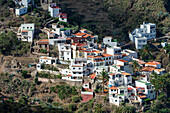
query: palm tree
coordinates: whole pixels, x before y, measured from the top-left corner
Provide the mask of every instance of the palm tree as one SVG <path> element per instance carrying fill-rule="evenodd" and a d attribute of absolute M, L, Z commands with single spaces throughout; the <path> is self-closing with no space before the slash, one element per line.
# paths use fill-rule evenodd
<path fill-rule="evenodd" d="M 136 76 L 136 72 L 138 67 L 138 63 L 135 59 L 135 61 L 133 61 L 133 71 L 135 74 Z"/>
<path fill-rule="evenodd" d="M 153 57 L 149 49 L 149 46 L 147 45 L 146 44 L 142 50 L 141 48 L 141 58 L 145 61 L 147 61 L 153 58 Z"/>
<path fill-rule="evenodd" d="M 103 94 L 104 92 L 104 85 L 105 81 L 108 81 L 109 80 L 109 76 L 108 76 L 106 71 L 103 70 L 101 74 L 102 75 L 103 87 Z"/>
<path fill-rule="evenodd" d="M 165 92 L 166 96 L 169 95 L 169 89 L 168 89 L 170 86 L 170 73 L 166 73 L 162 75 L 161 76 L 155 73 L 151 75 L 150 78 L 152 80 L 150 80 L 153 85 L 155 86 L 155 90 L 157 91 L 157 98 L 158 96 L 159 90 L 161 92 Z"/>
<path fill-rule="evenodd" d="M 153 85 L 154 85 L 155 89 L 156 93 L 157 91 L 157 96 L 158 98 L 159 86 L 160 76 L 158 74 L 154 73 L 155 74 L 150 75 L 150 80 Z"/>

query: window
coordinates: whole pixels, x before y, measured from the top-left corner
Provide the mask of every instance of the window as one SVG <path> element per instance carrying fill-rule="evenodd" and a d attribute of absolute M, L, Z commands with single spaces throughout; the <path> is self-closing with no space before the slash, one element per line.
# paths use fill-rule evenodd
<path fill-rule="evenodd" d="M 76 72 L 73 72 L 73 74 L 76 74 Z"/>
<path fill-rule="evenodd" d="M 112 88 L 111 91 L 113 91 Z"/>
<path fill-rule="evenodd" d="M 69 55 L 69 53 L 66 54 Z"/>
<path fill-rule="evenodd" d="M 23 29 L 25 28 L 24 26 Z"/>
<path fill-rule="evenodd" d="M 122 90 L 121 89 L 120 94 L 124 94 L 124 90 Z"/>
<path fill-rule="evenodd" d="M 117 100 L 114 101 L 117 102 Z"/>
<path fill-rule="evenodd" d="M 74 67 L 73 69 L 75 69 Z"/>
<path fill-rule="evenodd" d="M 29 28 L 32 29 L 32 27 Z"/>
<path fill-rule="evenodd" d="M 81 74 L 81 72 L 78 73 Z"/>
<path fill-rule="evenodd" d="M 81 69 L 80 67 L 79 70 Z"/>
<path fill-rule="evenodd" d="M 150 93 L 153 93 L 153 91 L 150 91 Z"/>
<path fill-rule="evenodd" d="M 113 90 L 116 91 L 116 90 L 117 89 Z"/>
<path fill-rule="evenodd" d="M 29 27 L 26 28 L 29 29 Z"/>

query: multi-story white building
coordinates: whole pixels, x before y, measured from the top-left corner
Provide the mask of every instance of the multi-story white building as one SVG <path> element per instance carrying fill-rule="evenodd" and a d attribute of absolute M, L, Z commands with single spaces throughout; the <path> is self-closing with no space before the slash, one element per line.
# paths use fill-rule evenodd
<path fill-rule="evenodd" d="M 76 59 L 72 59 L 71 62 L 70 68 L 72 72 L 72 78 L 75 79 L 83 79 L 83 76 L 86 76 L 90 74 L 88 70 L 87 69 L 86 62 L 87 64 L 87 59 L 83 58 L 74 58 Z"/>
<path fill-rule="evenodd" d="M 35 28 L 34 27 L 34 23 L 30 24 L 21 24 L 21 26 L 18 30 L 17 36 L 18 34 L 18 39 L 23 41 L 32 42 L 34 37 L 34 32 Z"/>
<path fill-rule="evenodd" d="M 156 25 L 152 23 L 146 23 L 144 22 L 141 26 L 140 24 L 140 28 L 136 28 L 135 30 L 130 33 L 129 32 L 129 37 L 132 42 L 135 42 L 135 45 L 137 49 L 142 49 L 144 46 L 145 45 L 147 44 L 147 40 L 150 39 L 154 39 L 156 36 Z"/>
<path fill-rule="evenodd" d="M 71 55 L 72 57 L 71 48 L 71 44 L 64 43 L 60 43 L 59 45 L 58 43 L 59 58 L 59 60 L 71 61 Z"/>
<path fill-rule="evenodd" d="M 133 69 L 131 64 L 128 63 L 130 62 L 120 59 L 118 60 L 114 60 L 114 65 L 117 66 L 118 69 L 124 71 L 128 73 L 133 74 Z"/>
<path fill-rule="evenodd" d="M 16 8 L 15 11 L 15 15 L 18 16 L 22 15 L 27 13 L 27 7 L 19 7 L 21 8 Z"/>
<path fill-rule="evenodd" d="M 60 13 L 60 7 L 57 7 L 56 3 L 51 3 L 48 8 L 48 10 L 50 13 L 51 17 L 53 17 L 57 18 Z"/>
<path fill-rule="evenodd" d="M 126 100 L 124 99 L 127 99 L 128 93 L 127 87 L 121 86 L 122 87 L 117 87 L 113 86 L 109 88 L 109 102 L 113 104 L 118 106 L 122 104 L 120 103 L 122 103 Z"/>
<path fill-rule="evenodd" d="M 107 54 L 109 54 L 113 56 L 113 59 L 121 59 L 122 57 L 121 48 L 116 46 L 112 47 L 108 47 L 106 48 Z"/>
<path fill-rule="evenodd" d="M 153 85 L 149 82 L 138 80 L 139 81 L 135 81 L 135 83 L 136 87 L 143 88 L 145 89 L 142 91 L 137 91 L 135 95 L 139 94 L 143 94 L 146 95 L 147 98 L 154 99 L 156 98 L 156 95 L 155 90 Z"/>

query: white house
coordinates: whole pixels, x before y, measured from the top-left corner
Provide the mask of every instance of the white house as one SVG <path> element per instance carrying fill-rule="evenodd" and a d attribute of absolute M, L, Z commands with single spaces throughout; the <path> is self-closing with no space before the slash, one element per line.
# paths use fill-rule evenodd
<path fill-rule="evenodd" d="M 51 3 L 48 8 L 48 10 L 50 13 L 51 17 L 53 17 L 57 18 L 60 13 L 60 7 L 57 7 L 56 3 Z"/>
<path fill-rule="evenodd" d="M 72 29 L 70 28 L 66 28 L 60 27 L 56 24 L 52 24 L 52 31 L 51 32 L 56 34 L 61 37 L 66 37 L 71 35 Z M 49 31 L 49 33 L 50 33 L 50 32 Z"/>
<path fill-rule="evenodd" d="M 32 42 L 34 37 L 34 32 L 35 28 L 34 27 L 34 23 L 30 24 L 21 24 L 21 26 L 18 30 L 17 36 L 18 34 L 18 39 L 23 41 Z"/>
<path fill-rule="evenodd" d="M 161 69 L 161 63 L 159 62 L 152 61 L 147 63 L 146 62 L 145 66 L 154 67 L 158 69 Z"/>
<path fill-rule="evenodd" d="M 138 52 L 127 49 L 125 49 L 121 52 L 124 54 L 126 54 L 132 61 L 132 58 L 137 58 L 137 53 Z"/>
<path fill-rule="evenodd" d="M 61 13 L 57 16 L 59 17 L 59 21 L 67 22 L 67 14 L 65 13 Z"/>
<path fill-rule="evenodd" d="M 105 38 L 103 38 L 103 43 L 108 45 L 112 47 L 117 46 L 117 41 L 116 40 L 112 40 L 114 39 L 110 36 L 105 36 Z"/>
<path fill-rule="evenodd" d="M 27 7 L 23 7 L 15 9 L 15 15 L 18 16 L 22 15 L 27 13 Z"/>
<path fill-rule="evenodd" d="M 43 64 L 50 64 L 48 65 L 53 64 L 57 64 L 58 60 L 57 58 L 50 57 L 46 57 L 42 56 L 39 58 L 39 63 L 41 64 L 45 63 Z"/>
<path fill-rule="evenodd" d="M 140 24 L 140 28 L 136 28 L 135 30 L 130 33 L 129 32 L 129 37 L 132 42 L 135 42 L 135 45 L 137 49 L 142 49 L 144 46 L 145 45 L 147 44 L 147 40 L 150 39 L 154 39 L 156 36 L 156 25 L 152 23 L 146 23 L 144 22 L 141 26 Z"/>

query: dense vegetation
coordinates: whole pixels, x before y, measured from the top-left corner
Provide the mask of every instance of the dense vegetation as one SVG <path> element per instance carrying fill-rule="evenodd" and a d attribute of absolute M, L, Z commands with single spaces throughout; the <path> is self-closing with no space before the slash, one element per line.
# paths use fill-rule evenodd
<path fill-rule="evenodd" d="M 58 93 L 59 97 L 61 100 L 66 99 L 72 96 L 73 95 L 77 95 L 78 93 L 76 89 L 74 88 L 76 87 L 71 87 L 67 85 L 60 85 L 62 86 L 57 85 L 56 87 L 51 87 L 51 91 Z"/>
<path fill-rule="evenodd" d="M 168 6 L 170 1 L 166 0 L 117 0 L 54 0 L 55 3 L 56 1 L 61 8 L 62 12 L 64 12 L 68 13 L 68 20 L 71 24 L 75 24 L 93 31 L 95 34 L 99 34 L 101 40 L 102 35 L 103 36 L 110 35 L 118 39 L 119 43 L 121 41 L 128 41 L 128 32 L 132 31 L 133 30 L 145 21 L 146 22 L 156 23 L 157 25 L 157 35 L 159 36 L 164 34 L 168 32 L 170 27 L 169 12 L 168 14 L 169 8 Z"/>
<path fill-rule="evenodd" d="M 27 54 L 28 49 L 29 51 L 29 45 L 30 47 L 29 43 L 25 43 L 18 40 L 16 34 L 14 32 L 10 32 L 6 34 L 7 33 L 4 33 L 0 34 L 0 53 L 4 55 L 12 55 L 17 56 L 25 54 Z"/>
<path fill-rule="evenodd" d="M 40 106 L 33 107 L 28 105 L 28 104 L 15 103 L 13 102 L 6 101 L 2 103 L 0 103 L 0 109 L 1 113 L 69 113 L 69 111 L 61 110 L 63 109 L 51 108 L 44 108 Z"/>
<path fill-rule="evenodd" d="M 153 74 L 151 77 L 151 82 L 154 86 L 157 93 L 157 98 L 153 103 L 151 106 L 150 110 L 146 111 L 149 113 L 169 113 L 170 111 L 169 107 L 170 105 L 170 73 L 166 73 L 166 74 L 160 76 L 156 74 Z"/>

